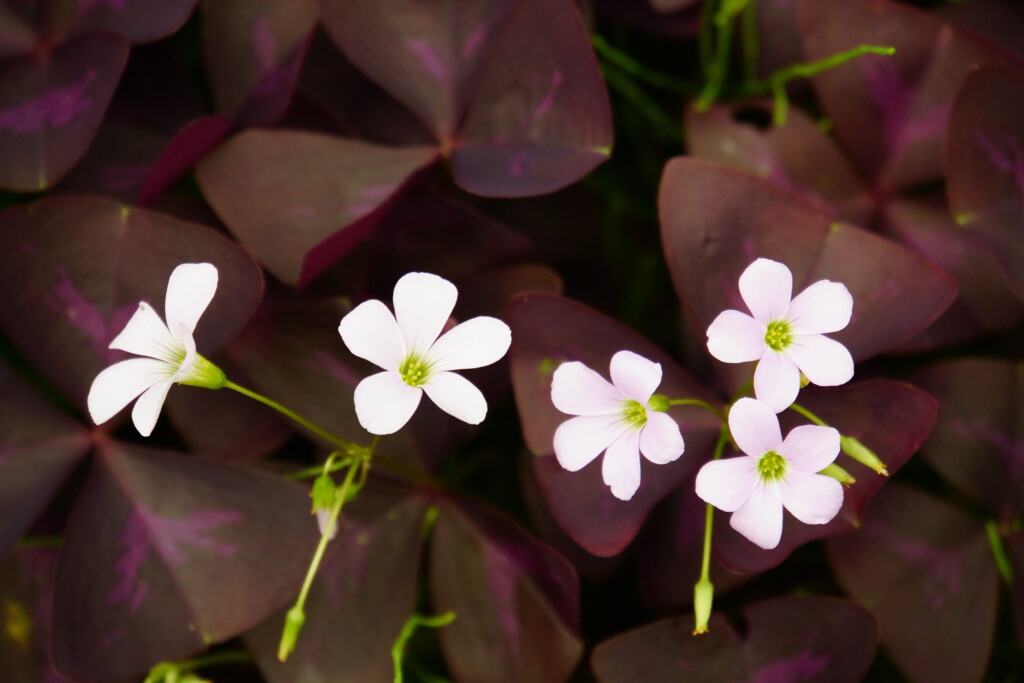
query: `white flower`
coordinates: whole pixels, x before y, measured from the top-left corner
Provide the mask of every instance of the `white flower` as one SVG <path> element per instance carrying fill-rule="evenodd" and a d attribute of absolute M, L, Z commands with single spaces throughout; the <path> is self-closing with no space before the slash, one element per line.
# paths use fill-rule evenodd
<path fill-rule="evenodd" d="M 213 388 L 223 387 L 226 379 L 221 370 L 197 353 L 193 336 L 197 322 L 211 301 L 217 288 L 218 274 L 212 263 L 180 264 L 169 277 L 165 300 L 166 324 L 148 303 L 142 302 L 121 333 L 110 343 L 109 348 L 122 350 L 145 357 L 125 360 L 103 370 L 93 381 L 87 399 L 89 413 L 96 425 L 106 422 L 138 396 L 132 412 L 133 422 L 141 435 L 151 435 L 171 384 L 177 383 Z"/>
<path fill-rule="evenodd" d="M 814 283 L 792 300 L 792 274 L 786 265 L 762 257 L 748 266 L 739 279 L 740 294 L 753 316 L 734 310 L 726 310 L 715 319 L 707 330 L 709 352 L 717 359 L 731 363 L 759 361 L 754 374 L 755 397 L 768 404 L 777 414 L 794 402 L 799 391 L 801 371 L 810 382 L 820 386 L 836 386 L 849 381 L 853 375 L 853 360 L 846 347 L 822 334 L 843 329 L 850 321 L 853 303 L 851 294 L 843 284 L 825 280 Z"/>
<path fill-rule="evenodd" d="M 755 399 L 742 398 L 731 407 L 728 420 L 733 439 L 746 456 L 708 462 L 699 471 L 695 486 L 697 495 L 706 502 L 732 514 L 729 525 L 761 548 L 771 549 L 777 546 L 782 536 L 783 507 L 805 524 L 825 524 L 835 517 L 843 503 L 843 487 L 836 479 L 818 473 L 834 461 L 840 450 L 840 435 L 835 428 L 810 425 L 795 427 L 783 441 L 777 417 L 770 407 Z"/>
<path fill-rule="evenodd" d="M 338 330 L 345 344 L 353 354 L 371 362 L 385 371 L 361 380 L 355 391 L 355 408 L 359 422 L 370 433 L 382 435 L 391 434 L 402 428 L 411 417 L 424 393 L 442 410 L 466 423 L 479 424 L 486 416 L 487 406 L 483 395 L 472 383 L 452 371 L 486 366 L 499 360 L 509 348 L 512 333 L 505 323 L 492 317 L 479 317 L 468 320 L 440 335 L 456 303 L 457 291 L 454 285 L 441 277 L 427 273 L 408 273 L 396 283 L 393 294 L 394 316 L 380 300 L 369 300 L 356 307 L 341 320 Z"/>
<path fill-rule="evenodd" d="M 663 411 L 653 409 L 649 403 L 662 378 L 661 365 L 630 351 L 619 351 L 612 358 L 610 364 L 611 383 L 582 363 L 576 361 L 564 363 L 557 368 L 552 379 L 552 403 L 562 412 L 577 416 L 561 424 L 555 432 L 553 445 L 558 462 L 568 471 L 578 471 L 603 452 L 602 477 L 614 496 L 622 500 L 630 500 L 639 488 L 641 473 L 640 453 L 652 463 L 663 464 L 676 460 L 684 452 L 684 442 L 677 423 Z"/>

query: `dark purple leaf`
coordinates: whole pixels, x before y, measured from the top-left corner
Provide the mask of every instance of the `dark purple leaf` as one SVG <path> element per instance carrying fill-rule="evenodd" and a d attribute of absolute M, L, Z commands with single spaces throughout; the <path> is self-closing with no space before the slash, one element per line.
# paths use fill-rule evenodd
<path fill-rule="evenodd" d="M 95 34 L 78 38 L 51 51 L 40 51 L 37 55 L 0 63 L 0 149 L 4 150 L 0 163 L 0 187 L 18 191 L 40 191 L 52 186 L 82 158 L 96 134 L 124 67 L 129 49 L 128 43 L 113 35 Z"/>
<path fill-rule="evenodd" d="M 316 3 L 305 0 L 205 0 L 202 4 L 204 55 L 218 113 L 246 124 L 273 122 L 281 115 L 289 103 L 309 40 L 317 21 Z"/>
<path fill-rule="evenodd" d="M 941 145 L 956 89 L 971 69 L 981 65 L 1015 64 L 1012 55 L 968 32 L 958 31 L 931 15 L 901 3 L 887 0 L 798 0 L 797 13 L 806 59 L 819 60 L 864 44 L 895 47 L 895 55 L 867 55 L 814 76 L 812 81 L 825 112 L 834 123 L 838 135 L 866 175 L 880 189 L 888 192 L 941 177 Z"/>
<path fill-rule="evenodd" d="M 262 295 L 261 273 L 248 255 L 236 245 L 206 227 L 103 199 L 59 198 L 16 207 L 0 213 L 0 291 L 16 293 L 0 302 L 0 325 L 24 356 L 76 405 L 84 407 L 89 385 L 100 370 L 126 354 L 108 349 L 108 344 L 123 328 L 142 300 L 148 301 L 162 314 L 167 280 L 174 267 L 184 262 L 211 262 L 219 268 L 220 288 L 195 331 L 199 353 L 210 355 L 245 323 Z"/>
<path fill-rule="evenodd" d="M 6 59 L 27 54 L 32 51 L 38 40 L 36 30 L 27 19 L 14 7 L 7 2 L 1 2 L 0 7 L 0 59 Z"/>
<path fill-rule="evenodd" d="M 443 504 L 434 530 L 430 556 L 431 601 L 435 612 L 456 611 L 457 618 L 438 632 L 447 662 L 456 680 L 483 680 L 500 682 L 566 681 L 583 653 L 578 611 L 579 587 L 576 573 L 561 556 L 497 513 L 478 504 Z"/>
<path fill-rule="evenodd" d="M 757 603 L 745 610 L 747 636 L 745 643 L 721 617 L 713 615 L 708 634 L 692 635 L 693 619 L 677 617 L 660 621 L 605 641 L 595 649 L 591 663 L 600 683 L 643 681 L 649 683 L 687 681 L 715 683 L 806 681 L 836 683 L 861 681 L 873 657 L 878 638 L 876 625 L 865 610 L 844 600 L 822 596 L 786 597 Z"/>
<path fill-rule="evenodd" d="M 60 413 L 35 393 L 24 379 L 18 376 L 4 363 L 0 361 L 0 393 L 4 398 L 4 408 L 0 413 L 0 556 L 4 553 L 29 526 L 51 498 L 72 468 L 87 452 L 92 444 L 89 434 L 75 421 Z"/>
<path fill-rule="evenodd" d="M 401 192 L 414 176 L 437 159 L 438 150 L 426 147 L 388 148 L 319 134 L 284 130 L 250 130 L 235 136 L 203 160 L 197 168 L 197 178 L 208 201 L 238 239 L 255 253 L 268 270 L 287 284 L 303 286 L 355 246 L 377 222 L 381 208 Z"/>
<path fill-rule="evenodd" d="M 982 524 L 975 519 L 937 499 L 898 484 L 890 484 L 875 502 L 860 532 L 828 541 L 828 550 L 835 574 L 847 593 L 871 609 L 879 624 L 883 645 L 906 676 L 915 681 L 962 683 L 981 680 L 988 660 L 997 608 L 998 578 Z"/>
<path fill-rule="evenodd" d="M 677 461 L 663 466 L 642 462 L 643 476 L 639 490 L 630 502 L 616 499 L 602 480 L 600 457 L 577 473 L 566 471 L 558 464 L 553 452 L 553 436 L 558 425 L 571 417 L 558 411 L 551 402 L 551 376 L 560 363 L 579 360 L 607 378 L 610 358 L 617 350 L 630 350 L 661 364 L 665 378 L 657 391 L 672 398 L 697 398 L 714 403 L 714 399 L 661 350 L 621 324 L 581 304 L 552 295 L 530 294 L 517 297 L 510 303 L 508 319 L 513 340 L 509 355 L 516 398 L 525 442 L 534 455 L 533 470 L 547 504 L 560 525 L 580 545 L 597 556 L 615 556 L 633 540 L 653 505 L 674 488 L 709 455 L 718 431 L 718 421 L 700 408 L 689 406 L 674 407 L 670 413 L 680 424 L 687 451 Z"/>
<path fill-rule="evenodd" d="M 199 118 L 190 123 L 169 140 L 160 153 L 149 167 L 138 191 L 137 203 L 141 206 L 149 205 L 169 186 L 221 142 L 231 128 L 231 121 L 216 115 L 210 115 Z"/>
<path fill-rule="evenodd" d="M 57 674 L 52 665 L 50 637 L 53 626 L 53 590 L 54 574 L 59 553 L 52 549 L 19 549 L 6 556 L 0 566 L 0 598 L 4 606 L 4 638 L 0 639 L 0 671 L 3 671 L 5 683 L 63 683 L 64 679 Z"/>
<path fill-rule="evenodd" d="M 954 486 L 966 492 L 994 515 L 1010 519 L 1024 513 L 1024 424 L 1020 417 L 1024 407 L 1024 379 L 1020 365 L 1003 361 L 965 358 L 931 366 L 915 374 L 915 380 L 934 395 L 939 404 L 939 416 L 935 430 L 923 447 L 924 456 Z"/>
<path fill-rule="evenodd" d="M 1024 315 L 1024 305 L 1010 290 L 996 259 L 977 236 L 956 226 L 943 203 L 909 199 L 892 201 L 886 210 L 887 233 L 945 270 L 957 280 L 959 296 L 950 308 L 931 326 L 906 342 L 901 350 L 923 349 L 976 339 L 988 333 L 1003 330 L 1019 322 Z"/>
<path fill-rule="evenodd" d="M 159 156 L 168 140 L 162 133 L 107 121 L 101 126 L 84 159 L 60 181 L 54 190 L 54 194 L 76 195 L 87 194 L 99 195 L 126 203 L 134 203 L 142 186 L 150 172 L 150 165 Z"/>
<path fill-rule="evenodd" d="M 700 11 L 694 7 L 667 14 L 655 10 L 651 3 L 633 0 L 593 0 L 594 9 L 603 17 L 650 32 L 674 38 L 685 38 L 696 34 L 700 23 Z"/>
<path fill-rule="evenodd" d="M 73 35 L 95 32 L 109 32 L 120 36 L 133 43 L 145 43 L 154 41 L 174 33 L 183 25 L 195 6 L 197 0 L 77 0 L 77 16 L 72 30 Z"/>
<path fill-rule="evenodd" d="M 755 258 L 766 257 L 785 263 L 793 273 L 793 295 L 819 279 L 843 282 L 854 298 L 853 318 L 847 328 L 831 336 L 847 346 L 858 361 L 886 351 L 923 329 L 950 305 L 955 295 L 956 285 L 943 271 L 899 245 L 855 227 L 837 222 L 796 197 L 758 178 L 709 162 L 681 157 L 668 162 L 662 180 L 659 202 L 665 255 L 680 299 L 696 334 L 702 335 L 714 318 L 725 309 L 747 310 L 738 292 L 738 277 Z"/>
<path fill-rule="evenodd" d="M 276 656 L 286 611 L 278 612 L 245 636 L 246 643 L 269 683 L 298 683 L 315 679 L 326 681 L 357 681 L 361 683 L 390 683 L 394 675 L 390 652 L 404 624 L 415 608 L 425 500 L 415 497 L 402 497 L 374 490 L 372 483 L 345 507 L 338 535 L 329 545 L 306 606 L 306 619 L 294 653 L 282 664 Z"/>
<path fill-rule="evenodd" d="M 950 208 L 957 221 L 982 239 L 993 251 L 1017 296 L 1024 299 L 1024 231 L 1020 228 L 1024 215 L 1024 122 L 1016 114 L 1024 105 L 1024 76 L 1018 71 L 983 69 L 973 74 L 966 80 L 956 100 L 946 141 L 946 166 Z"/>
<path fill-rule="evenodd" d="M 1019 647 L 1024 648 L 1024 589 L 1021 588 L 1024 584 L 1024 535 L 1019 528 L 1009 533 L 1006 533 L 1002 540 L 1007 552 L 1011 567 L 1015 588 L 1012 592 L 1012 609 L 1014 616 L 1015 630 Z"/>
<path fill-rule="evenodd" d="M 926 438 L 936 421 L 936 403 L 930 396 L 912 386 L 889 380 L 876 379 L 839 387 L 809 388 L 801 392 L 798 402 L 846 436 L 853 436 L 877 454 L 892 475 L 900 469 Z M 835 519 L 824 525 L 805 525 L 786 513 L 782 539 L 778 547 L 772 550 L 763 550 L 729 527 L 728 514 L 717 512 L 714 545 L 715 555 L 723 565 L 737 572 L 750 573 L 760 572 L 780 564 L 794 548 L 811 541 L 847 533 L 862 525 L 867 505 L 888 479 L 841 453 L 836 462 L 857 479 L 856 483 L 844 489 L 844 504 Z M 790 412 L 783 414 L 783 434 L 796 425 L 809 423 L 805 418 Z"/>
<path fill-rule="evenodd" d="M 606 92 L 584 28 L 573 4 L 562 0 L 519 0 L 519 5 L 499 35 L 494 37 L 493 55 L 484 72 L 466 116 L 452 142 L 451 163 L 454 180 L 465 190 L 485 196 L 510 197 L 543 194 L 558 190 L 578 180 L 609 157 L 612 144 L 611 116 Z"/>
<path fill-rule="evenodd" d="M 1014 0 L 973 0 L 969 3 L 951 3 L 935 8 L 937 13 L 946 21 L 956 26 L 962 26 L 973 30 L 990 40 L 1015 53 L 1019 57 L 1024 58 L 1024 15 L 1020 4 Z"/>
<path fill-rule="evenodd" d="M 91 680 L 137 677 L 159 661 L 182 659 L 254 626 L 297 594 L 317 538 L 317 527 L 309 512 L 308 491 L 303 487 L 263 474 L 223 466 L 168 452 L 138 449 L 111 442 L 103 446 L 69 520 L 57 580 L 55 602 L 54 655 L 57 668 L 68 677 Z"/>

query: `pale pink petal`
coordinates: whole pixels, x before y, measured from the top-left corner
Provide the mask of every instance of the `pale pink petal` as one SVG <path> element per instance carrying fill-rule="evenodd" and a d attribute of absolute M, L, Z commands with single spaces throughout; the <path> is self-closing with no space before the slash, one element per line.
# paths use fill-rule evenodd
<path fill-rule="evenodd" d="M 696 493 L 702 500 L 726 512 L 733 512 L 739 509 L 749 497 L 759 482 L 759 476 L 757 472 L 757 459 L 745 456 L 711 461 L 705 464 L 698 473 L 695 485 Z"/>
<path fill-rule="evenodd" d="M 432 401 L 446 413 L 469 424 L 480 424 L 487 415 L 487 406 L 485 398 L 476 386 L 460 375 L 450 372 L 431 373 L 428 383 L 422 385 L 423 390 Z"/>
<path fill-rule="evenodd" d="M 784 507 L 800 521 L 806 524 L 824 524 L 829 522 L 837 515 L 843 504 L 844 493 L 842 485 L 832 477 L 804 472 L 787 472 L 785 477 L 779 484 Z"/>
<path fill-rule="evenodd" d="M 405 274 L 395 285 L 393 298 L 396 318 L 409 352 L 425 353 L 438 337 L 452 312 L 457 298 L 457 290 L 453 284 L 437 275 L 416 272 Z"/>
<path fill-rule="evenodd" d="M 660 364 L 649 360 L 631 351 L 623 350 L 614 354 L 610 362 L 610 375 L 613 383 L 622 393 L 626 397 L 645 405 L 662 381 L 662 369 Z"/>
<path fill-rule="evenodd" d="M 106 422 L 147 389 L 161 382 L 168 381 L 173 373 L 173 367 L 159 360 L 148 358 L 133 358 L 113 365 L 100 372 L 93 381 L 87 399 L 87 406 L 93 422 L 98 425 Z"/>
<path fill-rule="evenodd" d="M 769 259 L 759 258 L 744 271 L 739 280 L 740 293 L 755 319 L 763 323 L 782 318 L 788 309 L 792 293 L 792 275 L 788 267 L 781 263 Z"/>
<path fill-rule="evenodd" d="M 777 413 L 787 408 L 795 401 L 800 389 L 800 371 L 796 363 L 784 354 L 768 350 L 758 363 L 754 375 L 754 389 L 757 399 L 767 404 L 771 409 Z"/>
<path fill-rule="evenodd" d="M 727 310 L 719 314 L 707 330 L 707 344 L 710 354 L 722 362 L 737 363 L 758 360 L 764 353 L 767 347 L 765 341 L 766 325 L 739 311 Z"/>
<path fill-rule="evenodd" d="M 764 402 L 749 398 L 741 398 L 730 408 L 728 418 L 729 428 L 733 439 L 739 448 L 747 455 L 758 458 L 770 451 L 776 451 L 783 442 L 777 416 Z"/>
<path fill-rule="evenodd" d="M 194 332 L 198 321 L 214 297 L 218 284 L 218 271 L 211 263 L 190 263 L 180 265 L 174 269 L 169 279 L 165 297 L 165 313 L 168 327 L 172 330 L 177 330 L 180 325 L 184 326 L 190 333 Z"/>
<path fill-rule="evenodd" d="M 493 364 L 504 356 L 510 346 L 511 334 L 509 327 L 502 321 L 491 317 L 481 316 L 466 321 L 456 326 L 441 336 L 428 351 L 428 358 L 434 371 L 444 371 L 477 368 Z"/>
<path fill-rule="evenodd" d="M 562 423 L 556 430 L 553 442 L 554 451 L 560 465 L 567 470 L 575 472 L 587 465 L 602 452 L 628 428 L 621 420 L 607 416 L 583 416 L 570 419 Z"/>
<path fill-rule="evenodd" d="M 851 355 L 844 345 L 836 341 L 820 335 L 796 336 L 785 352 L 808 379 L 812 383 L 819 386 L 836 386 L 848 382 L 854 375 L 854 363 Z"/>
<path fill-rule="evenodd" d="M 647 422 L 640 432 L 639 448 L 642 454 L 651 462 L 657 464 L 666 464 L 679 458 L 684 453 L 684 441 L 677 423 L 667 413 L 647 410 Z"/>
<path fill-rule="evenodd" d="M 780 490 L 776 484 L 759 483 L 754 489 L 749 497 L 730 518 L 730 526 L 749 540 L 763 549 L 774 549 L 781 539 L 783 520 L 783 509 Z"/>
<path fill-rule="evenodd" d="M 183 324 L 179 324 L 178 332 L 181 345 L 184 352 L 184 355 L 172 378 L 172 382 L 182 382 L 190 378 L 192 371 L 192 366 L 198 355 L 194 339 L 189 331 L 185 328 Z"/>
<path fill-rule="evenodd" d="M 639 447 L 639 431 L 628 429 L 609 445 L 602 463 L 602 472 L 603 480 L 611 489 L 612 494 L 617 498 L 626 501 L 630 500 L 639 488 L 641 477 L 641 469 Z"/>
<path fill-rule="evenodd" d="M 173 363 L 179 359 L 182 351 L 180 340 L 176 339 L 153 308 L 147 302 L 140 302 L 139 306 L 122 331 L 110 343 L 109 348 L 127 351 L 127 352 Z"/>
<path fill-rule="evenodd" d="M 169 390 L 173 383 L 169 378 L 152 386 L 142 393 L 133 407 L 132 416 L 135 427 L 142 436 L 146 437 L 150 436 L 158 419 Z"/>
<path fill-rule="evenodd" d="M 406 349 L 401 332 L 393 315 L 380 300 L 368 300 L 359 305 L 342 318 L 338 328 L 339 334 L 351 353 L 372 363 L 385 370 L 397 371 L 406 356 Z"/>
<path fill-rule="evenodd" d="M 362 380 L 357 386 L 354 393 L 355 412 L 360 425 L 372 434 L 385 435 L 395 433 L 406 424 L 415 411 L 423 394 L 422 390 L 410 386 L 404 382 L 396 370 L 372 375 Z"/>
<path fill-rule="evenodd" d="M 552 401 L 556 408 L 562 412 L 574 415 L 614 415 L 617 420 L 623 409 L 624 397 L 620 391 L 600 375 L 579 361 L 572 361 L 561 364 L 555 371 L 552 377 L 551 388 Z"/>
<path fill-rule="evenodd" d="M 827 280 L 821 280 L 811 285 L 792 300 L 787 317 L 794 334 L 817 334 L 837 331 L 846 327 L 851 319 L 853 302 L 852 296 L 845 285 Z"/>
<path fill-rule="evenodd" d="M 330 521 L 331 513 L 329 509 L 319 508 L 315 511 L 318 527 L 322 536 L 324 534 Z M 328 537 L 329 542 L 337 536 L 338 524 L 336 523 L 331 526 L 330 533 Z"/>
<path fill-rule="evenodd" d="M 801 425 L 790 431 L 777 451 L 786 458 L 788 468 L 799 471 L 814 473 L 819 472 L 834 461 L 838 455 L 840 448 L 840 436 L 838 431 L 834 428 L 815 425 Z"/>

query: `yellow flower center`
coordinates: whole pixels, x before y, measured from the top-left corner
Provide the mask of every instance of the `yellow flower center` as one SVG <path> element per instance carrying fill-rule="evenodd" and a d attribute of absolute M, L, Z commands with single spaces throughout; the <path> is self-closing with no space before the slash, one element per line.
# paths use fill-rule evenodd
<path fill-rule="evenodd" d="M 784 320 L 776 320 L 768 323 L 765 335 L 765 342 L 768 347 L 775 351 L 781 351 L 788 347 L 792 341 L 792 334 L 790 324 Z"/>
<path fill-rule="evenodd" d="M 787 464 L 785 457 L 774 451 L 769 451 L 762 456 L 758 462 L 757 468 L 762 480 L 767 481 L 775 481 L 783 478 L 786 472 Z"/>
<path fill-rule="evenodd" d="M 412 354 L 406 358 L 399 368 L 399 372 L 404 382 L 410 386 L 414 387 L 418 387 L 426 383 L 431 371 L 431 364 L 416 354 Z"/>
<path fill-rule="evenodd" d="M 622 417 L 624 421 L 635 429 L 639 429 L 646 425 L 647 419 L 647 415 L 646 408 L 638 402 L 630 399 L 623 402 L 623 408 Z"/>

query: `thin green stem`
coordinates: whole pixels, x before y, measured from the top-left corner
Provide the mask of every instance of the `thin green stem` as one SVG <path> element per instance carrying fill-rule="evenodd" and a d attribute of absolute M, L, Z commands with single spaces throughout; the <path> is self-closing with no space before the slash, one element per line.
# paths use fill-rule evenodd
<path fill-rule="evenodd" d="M 159 683 L 163 681 L 175 681 L 179 679 L 180 675 L 190 673 L 202 668 L 228 664 L 244 664 L 252 662 L 251 656 L 246 652 L 238 650 L 234 650 L 210 654 L 193 659 L 180 662 L 162 662 L 154 666 L 148 674 L 143 683 Z"/>
<path fill-rule="evenodd" d="M 756 18 L 756 2 L 748 2 L 744 8 L 741 19 L 742 24 L 744 79 L 749 83 L 756 82 L 758 78 L 759 52 L 759 45 Z"/>
<path fill-rule="evenodd" d="M 360 447 L 352 443 L 343 440 L 339 438 L 288 408 L 258 393 L 227 380 L 224 386 L 261 403 L 281 413 L 313 433 L 349 454 L 354 454 Z"/>
<path fill-rule="evenodd" d="M 812 412 L 796 403 L 792 403 L 790 408 L 812 421 L 815 425 L 826 427 L 831 427 Z"/>
<path fill-rule="evenodd" d="M 657 102 L 625 74 L 616 70 L 604 68 L 602 72 L 608 85 L 626 100 L 632 104 L 653 126 L 652 131 L 659 139 L 669 142 L 680 142 L 682 138 L 682 123 L 665 113 Z"/>
<path fill-rule="evenodd" d="M 986 532 L 991 550 L 997 567 L 1000 574 L 1008 586 L 1013 586 L 1013 568 L 1004 548 L 998 526 L 995 520 L 987 520 L 985 526 Z"/>
<path fill-rule="evenodd" d="M 402 662 L 405 648 L 408 641 L 419 627 L 423 626 L 431 628 L 443 627 L 451 623 L 456 617 L 456 612 L 449 611 L 443 614 L 435 616 L 429 616 L 414 614 L 407 619 L 398 637 L 393 645 L 391 652 L 394 668 L 394 683 L 403 683 Z"/>
<path fill-rule="evenodd" d="M 279 646 L 278 656 L 281 661 L 285 661 L 293 649 L 304 619 L 304 606 L 313 582 L 331 537 L 331 532 L 335 527 L 343 506 L 347 499 L 357 473 L 368 468 L 369 463 L 381 437 L 375 436 L 369 447 L 359 451 L 350 464 L 344 480 L 336 495 L 328 522 L 322 531 L 320 540 L 314 554 L 298 597 L 289 612 Z M 365 473 L 361 476 L 365 479 Z"/>
<path fill-rule="evenodd" d="M 714 507 L 710 504 L 706 504 L 706 510 L 701 572 L 699 579 L 694 587 L 694 601 L 695 621 L 694 636 L 708 631 L 708 623 L 713 605 L 714 587 L 710 579 L 710 563 L 712 544 Z M 713 453 L 713 460 L 719 459 L 723 453 L 724 447 L 731 437 L 727 424 L 723 423 Z"/>
<path fill-rule="evenodd" d="M 720 419 L 725 419 L 723 412 L 715 406 L 709 403 L 699 399 L 670 399 L 667 404 L 671 406 L 686 405 L 694 405 L 704 408 Z"/>
<path fill-rule="evenodd" d="M 706 69 L 707 81 L 698 99 L 696 106 L 697 111 L 704 112 L 716 101 L 723 87 L 728 70 L 729 58 L 733 30 L 732 19 L 747 5 L 747 0 L 723 0 L 714 14 L 713 22 L 715 30 L 714 39 L 714 53 Z"/>
<path fill-rule="evenodd" d="M 54 535 L 52 536 L 28 536 L 18 539 L 16 543 L 16 548 L 27 549 L 43 549 L 58 548 L 62 547 L 63 541 L 63 537 Z"/>
<path fill-rule="evenodd" d="M 705 79 L 709 79 L 714 50 L 714 24 L 713 19 L 716 13 L 717 0 L 704 0 L 702 4 L 700 26 L 698 37 L 698 50 L 700 66 Z"/>
<path fill-rule="evenodd" d="M 349 457 L 331 460 L 339 453 L 336 451 L 330 456 L 325 464 L 302 469 L 284 476 L 288 480 L 297 480 L 319 476 L 322 474 L 330 474 L 346 467 L 351 464 L 353 459 Z"/>
<path fill-rule="evenodd" d="M 591 43 L 599 57 L 607 63 L 616 67 L 628 74 L 654 87 L 678 94 L 690 96 L 699 91 L 699 86 L 652 69 L 637 60 L 628 54 L 612 46 L 601 36 L 594 33 L 591 37 Z"/>

